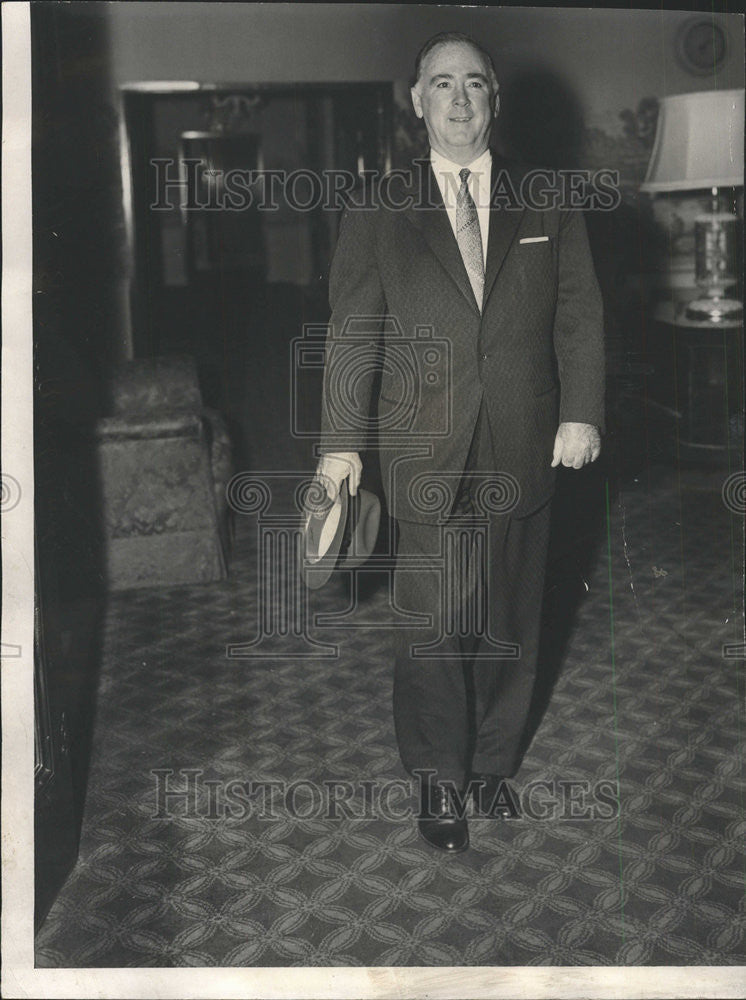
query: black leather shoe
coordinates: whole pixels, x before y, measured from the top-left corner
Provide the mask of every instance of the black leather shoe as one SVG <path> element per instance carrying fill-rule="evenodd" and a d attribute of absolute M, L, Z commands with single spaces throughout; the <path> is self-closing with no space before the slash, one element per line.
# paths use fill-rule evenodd
<path fill-rule="evenodd" d="M 486 818 L 518 818 L 520 814 L 520 807 L 516 796 L 508 781 L 499 775 L 480 773 L 471 773 L 468 788 L 473 797 L 475 814 Z"/>
<path fill-rule="evenodd" d="M 448 788 L 436 782 L 428 782 L 421 785 L 420 812 L 418 819 L 418 829 L 420 834 L 432 847 L 450 853 L 456 853 L 466 850 L 469 845 L 469 838 L 467 822 L 463 814 L 463 803 L 461 807 Z"/>

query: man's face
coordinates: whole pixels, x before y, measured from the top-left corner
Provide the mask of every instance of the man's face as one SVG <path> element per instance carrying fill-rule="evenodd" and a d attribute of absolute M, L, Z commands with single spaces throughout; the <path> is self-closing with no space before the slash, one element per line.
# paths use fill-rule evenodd
<path fill-rule="evenodd" d="M 420 77 L 411 92 L 415 112 L 418 118 L 424 118 L 432 148 L 446 158 L 462 165 L 470 163 L 487 148 L 489 133 L 493 118 L 497 115 L 499 104 L 491 73 L 482 54 L 467 43 L 447 42 L 436 46 L 425 58 L 421 66 Z"/>

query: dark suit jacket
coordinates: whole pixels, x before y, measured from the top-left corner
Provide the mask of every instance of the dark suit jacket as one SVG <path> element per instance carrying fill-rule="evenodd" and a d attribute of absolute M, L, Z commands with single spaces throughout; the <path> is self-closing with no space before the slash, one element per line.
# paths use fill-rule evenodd
<path fill-rule="evenodd" d="M 493 469 L 511 476 L 519 498 L 513 514 L 521 517 L 542 505 L 553 492 L 552 449 L 559 421 L 577 421 L 603 427 L 605 371 L 601 298 L 591 258 L 583 215 L 577 211 L 501 206 L 498 171 L 507 170 L 517 193 L 525 169 L 493 155 L 492 195 L 483 307 L 480 313 L 429 161 L 414 161 L 412 172 L 371 193 L 363 208 L 350 204 L 344 214 L 330 276 L 331 321 L 326 345 L 321 452 L 363 450 L 370 427 L 378 432 L 382 474 L 389 510 L 395 518 L 431 523 L 443 517 L 442 504 L 423 502 L 424 473 L 452 481 L 462 473 L 482 400 L 486 405 L 493 437 Z M 378 373 L 380 384 L 376 409 L 371 409 Z M 549 240 L 521 243 L 521 239 L 543 236 Z"/>

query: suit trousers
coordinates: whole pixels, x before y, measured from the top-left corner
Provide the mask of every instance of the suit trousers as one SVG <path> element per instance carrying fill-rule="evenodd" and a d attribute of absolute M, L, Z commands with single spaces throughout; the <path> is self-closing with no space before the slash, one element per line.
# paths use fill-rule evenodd
<path fill-rule="evenodd" d="M 478 502 L 479 470 L 492 467 L 484 464 L 492 449 L 485 409 L 480 412 L 465 469 L 448 519 L 442 524 L 423 524 L 399 520 L 394 596 L 397 607 L 427 620 L 395 631 L 394 710 L 397 741 L 402 764 L 410 774 L 421 769 L 437 770 L 437 778 L 463 785 L 470 771 L 513 777 L 520 764 L 521 743 L 531 703 L 537 668 L 541 611 L 548 546 L 551 502 L 523 518 L 482 510 Z"/>

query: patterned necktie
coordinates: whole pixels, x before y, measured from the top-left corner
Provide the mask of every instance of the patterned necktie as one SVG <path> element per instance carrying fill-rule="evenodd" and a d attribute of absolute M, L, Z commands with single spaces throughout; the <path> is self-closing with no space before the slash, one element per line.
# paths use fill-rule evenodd
<path fill-rule="evenodd" d="M 482 240 L 477 210 L 467 184 L 470 170 L 465 167 L 458 172 L 462 182 L 457 196 L 456 217 L 456 231 L 457 241 L 477 303 L 481 312 L 484 286 L 484 266 Z"/>

